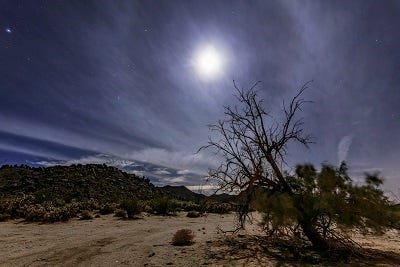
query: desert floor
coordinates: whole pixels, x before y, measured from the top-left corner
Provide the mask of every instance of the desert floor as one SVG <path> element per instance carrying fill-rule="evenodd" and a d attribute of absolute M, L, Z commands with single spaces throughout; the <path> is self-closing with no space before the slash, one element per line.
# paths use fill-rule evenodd
<path fill-rule="evenodd" d="M 232 230 L 235 226 L 233 214 L 224 215 L 210 214 L 205 218 L 185 218 L 186 213 L 180 213 L 174 217 L 167 217 L 143 215 L 139 220 L 124 220 L 108 215 L 86 221 L 74 219 L 66 223 L 42 224 L 17 221 L 0 222 L 0 266 L 141 266 L 232 266 L 282 266 L 278 261 L 266 255 L 255 252 L 254 255 L 237 253 L 229 246 L 229 241 L 233 241 L 231 234 L 224 233 L 220 230 Z M 398 232 L 392 232 L 381 237 L 368 237 L 356 236 L 357 241 L 363 246 L 400 254 L 400 237 Z M 172 236 L 178 229 L 189 228 L 195 233 L 195 242 L 192 246 L 180 247 L 171 245 Z M 238 234 L 238 238 L 253 234 L 256 226 L 252 225 L 245 233 Z M 392 261 L 373 265 L 386 266 L 395 265 L 396 256 Z M 283 266 L 298 266 L 296 263 Z"/>

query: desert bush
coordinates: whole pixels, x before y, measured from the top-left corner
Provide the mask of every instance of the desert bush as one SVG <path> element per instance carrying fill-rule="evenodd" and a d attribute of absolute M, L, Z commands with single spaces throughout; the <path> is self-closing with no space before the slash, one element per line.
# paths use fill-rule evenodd
<path fill-rule="evenodd" d="M 193 244 L 194 235 L 192 231 L 188 229 L 180 229 L 182 230 L 178 230 L 174 235 L 172 240 L 172 244 L 176 246 L 185 246 Z"/>
<path fill-rule="evenodd" d="M 17 196 L 12 198 L 8 197 L 4 197 L 0 199 L 0 213 L 3 214 L 7 214 L 12 218 L 24 218 L 28 213 L 29 212 L 29 208 L 33 206 L 34 198 L 32 195 L 28 195 L 22 194 L 24 195 Z"/>
<path fill-rule="evenodd" d="M 147 201 L 144 201 L 142 204 L 142 211 L 145 212 L 150 213 L 154 213 L 151 203 Z"/>
<path fill-rule="evenodd" d="M 115 209 L 115 213 L 114 216 L 117 217 L 123 218 L 127 218 L 127 212 L 125 210 L 121 209 L 117 209 L 116 211 Z"/>
<path fill-rule="evenodd" d="M 8 218 L 23 218 L 27 221 L 55 222 L 58 221 L 66 221 L 71 218 L 76 216 L 79 210 L 79 203 L 71 203 L 65 204 L 65 202 L 55 201 L 46 201 L 39 204 L 35 204 L 36 202 L 32 196 L 28 195 L 24 195 L 19 197 L 9 198 L 2 198 L 0 201 L 0 214 L 6 214 Z"/>
<path fill-rule="evenodd" d="M 74 210 L 74 208 L 69 206 L 65 206 L 58 209 L 58 213 L 57 215 L 58 221 L 62 221 L 63 222 L 67 221 L 71 218 L 76 217 L 78 211 L 76 210 Z"/>
<path fill-rule="evenodd" d="M 43 221 L 47 213 L 47 211 L 42 205 L 38 204 L 37 204 L 29 208 L 25 217 L 26 220 L 29 221 Z"/>
<path fill-rule="evenodd" d="M 189 201 L 183 201 L 178 203 L 181 210 L 188 211 L 201 211 L 201 206 L 199 204 Z"/>
<path fill-rule="evenodd" d="M 187 217 L 192 218 L 196 218 L 200 217 L 200 213 L 197 211 L 191 210 L 193 211 L 189 211 L 186 216 Z"/>
<path fill-rule="evenodd" d="M 204 212 L 214 213 L 221 214 L 225 214 L 231 212 L 234 208 L 232 204 L 227 203 L 223 203 L 211 201 L 206 201 L 208 202 L 203 202 L 201 205 L 201 211 Z"/>
<path fill-rule="evenodd" d="M 116 204 L 113 203 L 111 204 L 108 203 L 103 205 L 100 208 L 99 212 L 101 215 L 105 215 L 114 213 L 114 212 L 116 209 Z"/>
<path fill-rule="evenodd" d="M 0 222 L 9 220 L 11 217 L 9 214 L 5 213 L 1 214 L 0 215 Z"/>
<path fill-rule="evenodd" d="M 137 200 L 133 199 L 126 199 L 120 204 L 120 208 L 125 210 L 129 219 L 133 218 L 137 215 L 141 213 L 142 209 L 142 207 L 140 203 Z"/>
<path fill-rule="evenodd" d="M 93 217 L 90 211 L 88 210 L 83 210 L 82 212 L 81 210 L 80 219 L 83 220 L 88 220 L 93 219 Z"/>
<path fill-rule="evenodd" d="M 176 205 L 175 201 L 165 197 L 163 198 L 155 199 L 152 203 L 152 209 L 155 214 L 162 215 L 167 215 L 175 212 L 176 210 Z"/>

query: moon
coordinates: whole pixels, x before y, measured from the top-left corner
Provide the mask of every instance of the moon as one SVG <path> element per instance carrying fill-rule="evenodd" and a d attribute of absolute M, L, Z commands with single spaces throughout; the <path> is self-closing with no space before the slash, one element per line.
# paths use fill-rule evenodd
<path fill-rule="evenodd" d="M 224 62 L 222 53 L 215 48 L 214 46 L 210 45 L 206 45 L 196 52 L 194 62 L 195 68 L 198 74 L 202 79 L 206 80 L 210 80 L 215 78 L 222 73 Z"/>

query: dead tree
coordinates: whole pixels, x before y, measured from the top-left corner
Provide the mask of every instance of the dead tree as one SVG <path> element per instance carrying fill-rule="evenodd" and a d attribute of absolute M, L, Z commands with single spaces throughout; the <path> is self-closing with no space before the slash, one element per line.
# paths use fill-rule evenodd
<path fill-rule="evenodd" d="M 336 245 L 354 247 L 350 237 L 345 238 L 339 229 L 371 230 L 380 234 L 386 229 L 400 229 L 400 214 L 396 205 L 388 199 L 380 188 L 383 181 L 377 174 L 366 174 L 365 185 L 354 184 L 347 172 L 347 166 L 343 162 L 338 169 L 323 163 L 321 171 L 317 172 L 313 166 L 308 164 L 297 166 L 295 173 L 291 174 L 284 172 L 287 148 L 290 142 L 298 142 L 307 147 L 311 142 L 311 136 L 304 134 L 303 119 L 297 115 L 306 102 L 302 96 L 309 83 L 306 83 L 287 104 L 283 103 L 282 116 L 278 119 L 267 112 L 255 89 L 257 84 L 248 90 L 240 89 L 236 86 L 238 106 L 225 107 L 225 119 L 210 127 L 219 138 L 210 138 L 208 144 L 203 147 L 213 149 L 224 159 L 218 168 L 209 171 L 209 178 L 218 182 L 219 189 L 239 192 L 239 224 L 243 226 L 249 213 L 251 204 L 258 205 L 258 210 L 263 213 L 266 219 L 265 230 L 272 234 L 277 233 L 290 234 L 296 237 L 305 237 L 318 249 L 335 248 Z"/>
<path fill-rule="evenodd" d="M 223 162 L 218 168 L 209 171 L 209 179 L 217 181 L 220 190 L 240 191 L 239 216 L 240 223 L 243 226 L 249 211 L 249 206 L 254 196 L 254 189 L 261 187 L 271 192 L 278 192 L 292 195 L 293 192 L 284 174 L 282 167 L 285 165 L 288 145 L 292 141 L 300 143 L 307 147 L 312 142 L 311 136 L 304 133 L 303 126 L 303 119 L 296 116 L 307 101 L 302 96 L 310 82 L 305 84 L 287 105 L 284 101 L 282 106 L 283 118 L 278 120 L 264 108 L 263 101 L 258 95 L 256 88 L 259 83 L 254 84 L 249 90 L 241 89 L 234 82 L 238 106 L 225 106 L 225 119 L 221 120 L 216 124 L 210 126 L 210 130 L 218 132 L 220 139 L 209 138 L 208 144 L 200 149 L 211 148 L 224 158 Z M 299 212 L 298 222 L 307 238 L 315 245 L 321 246 L 324 242 L 307 217 L 303 208 L 299 203 L 296 207 Z"/>

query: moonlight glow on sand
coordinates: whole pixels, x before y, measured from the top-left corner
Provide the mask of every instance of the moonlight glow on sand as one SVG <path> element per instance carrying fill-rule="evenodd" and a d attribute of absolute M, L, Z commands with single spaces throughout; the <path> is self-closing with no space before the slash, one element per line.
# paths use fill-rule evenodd
<path fill-rule="evenodd" d="M 199 50 L 196 54 L 194 62 L 196 70 L 201 79 L 209 80 L 217 77 L 222 72 L 223 66 L 223 57 L 220 51 L 211 45 L 207 45 Z"/>

